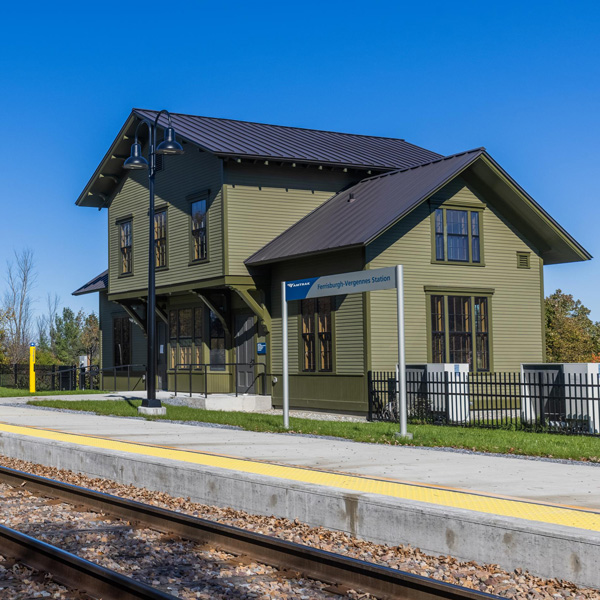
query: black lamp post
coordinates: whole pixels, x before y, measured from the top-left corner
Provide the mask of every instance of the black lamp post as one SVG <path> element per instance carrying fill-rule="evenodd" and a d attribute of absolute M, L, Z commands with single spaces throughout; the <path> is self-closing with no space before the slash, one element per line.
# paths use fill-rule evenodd
<path fill-rule="evenodd" d="M 147 397 L 142 402 L 139 412 L 152 413 L 158 413 L 162 407 L 160 400 L 156 398 L 156 317 L 155 268 L 154 201 L 154 181 L 156 169 L 156 154 L 175 155 L 184 153 L 182 146 L 176 141 L 175 132 L 172 126 L 170 114 L 165 110 L 161 110 L 156 116 L 154 122 L 143 119 L 138 123 L 135 133 L 135 140 L 131 148 L 131 156 L 125 160 L 123 165 L 125 169 L 136 170 L 147 169 L 149 180 L 149 238 L 148 271 L 147 328 L 147 366 L 146 379 Z M 138 130 L 142 124 L 147 125 L 149 132 L 149 140 L 148 161 L 143 157 L 141 145 L 138 141 Z M 163 113 L 167 115 L 168 125 L 164 130 L 164 140 L 156 147 L 156 134 L 159 118 Z"/>

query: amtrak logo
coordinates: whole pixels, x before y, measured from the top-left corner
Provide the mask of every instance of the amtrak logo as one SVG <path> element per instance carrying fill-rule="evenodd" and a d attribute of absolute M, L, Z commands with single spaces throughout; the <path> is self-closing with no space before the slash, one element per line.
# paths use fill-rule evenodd
<path fill-rule="evenodd" d="M 287 283 L 287 286 L 292 289 L 295 288 L 310 286 L 312 282 L 308 281 L 304 281 L 306 282 L 291 282 Z"/>

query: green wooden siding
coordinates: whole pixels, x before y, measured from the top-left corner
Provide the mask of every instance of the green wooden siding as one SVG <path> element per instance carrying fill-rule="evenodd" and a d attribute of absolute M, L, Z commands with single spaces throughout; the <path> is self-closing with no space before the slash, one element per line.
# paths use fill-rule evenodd
<path fill-rule="evenodd" d="M 320 171 L 315 168 L 309 169 L 302 167 L 257 166 L 250 168 L 232 163 L 227 163 L 225 174 L 227 214 L 226 235 L 228 248 L 227 273 L 231 275 L 247 275 L 248 271 L 243 263 L 245 259 L 269 242 L 317 207 L 350 182 L 351 178 L 342 172 Z"/>
<path fill-rule="evenodd" d="M 223 275 L 223 245 L 221 163 L 214 155 L 199 152 L 195 146 L 185 145 L 186 153 L 181 156 L 166 156 L 165 169 L 156 174 L 155 204 L 157 208 L 167 205 L 167 223 L 168 269 L 157 271 L 156 276 L 157 287 L 219 276 Z M 148 191 L 147 173 L 143 171 L 132 171 L 120 191 L 112 201 L 109 210 L 109 288 L 111 294 L 145 290 L 147 285 L 148 223 Z M 208 261 L 190 266 L 190 204 L 187 196 L 210 189 L 208 201 Z M 133 276 L 120 277 L 120 253 L 117 221 L 129 215 L 133 217 Z"/>
<path fill-rule="evenodd" d="M 500 214 L 497 209 L 485 200 L 461 178 L 457 178 L 400 222 L 376 239 L 367 248 L 366 259 L 371 269 L 403 263 L 405 282 L 405 324 L 407 363 L 427 363 L 428 334 L 425 285 L 468 292 L 475 287 L 495 289 L 491 298 L 493 371 L 516 371 L 521 362 L 539 362 L 543 360 L 543 343 L 540 326 L 542 319 L 540 300 L 541 281 L 539 253 Z M 450 207 L 455 203 L 482 208 L 482 241 L 485 246 L 485 266 L 442 264 L 432 264 L 432 228 L 430 211 L 441 202 Z M 395 310 L 396 296 L 395 289 L 368 294 L 368 306 L 372 370 L 392 369 L 397 361 L 396 317 Z M 531 269 L 517 269 L 516 251 L 531 251 Z"/>
<path fill-rule="evenodd" d="M 365 343 L 363 293 L 335 297 L 333 324 L 334 344 L 334 373 L 301 373 L 300 368 L 301 346 L 299 336 L 299 301 L 289 302 L 288 307 L 288 335 L 290 386 L 290 401 L 292 406 L 318 408 L 332 410 L 366 412 L 365 363 L 364 351 Z M 272 332 L 270 336 L 270 347 L 272 371 L 280 380 L 273 387 L 274 404 L 281 403 L 282 346 L 281 327 L 281 281 L 362 269 L 364 265 L 361 249 L 311 257 L 274 266 L 271 273 L 271 298 Z"/>

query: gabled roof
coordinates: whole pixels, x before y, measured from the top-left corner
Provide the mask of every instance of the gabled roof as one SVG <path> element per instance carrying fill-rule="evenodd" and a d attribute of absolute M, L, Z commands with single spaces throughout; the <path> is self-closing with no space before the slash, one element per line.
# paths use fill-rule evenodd
<path fill-rule="evenodd" d="M 254 265 L 306 254 L 351 246 L 364 245 L 451 179 L 482 154 L 484 150 L 478 149 L 460 154 L 442 158 L 419 166 L 365 179 L 353 186 L 335 195 L 246 260 L 246 264 Z"/>
<path fill-rule="evenodd" d="M 390 169 L 402 168 L 441 157 L 440 155 L 400 139 L 325 131 L 226 119 L 180 114 L 172 114 L 173 125 L 180 136 L 219 156 L 242 157 L 257 159 L 295 160 L 305 162 L 352 167 Z M 154 120 L 158 111 L 133 109 L 135 115 Z M 163 126 L 167 124 L 166 119 L 163 115 L 158 122 Z"/>
<path fill-rule="evenodd" d="M 248 258 L 244 263 L 254 266 L 317 253 L 358 246 L 365 246 L 431 196 L 460 173 L 477 164 L 476 176 L 481 179 L 482 185 L 494 179 L 490 188 L 505 199 L 511 214 L 521 213 L 526 222 L 524 227 L 530 238 L 537 244 L 546 264 L 590 259 L 590 255 L 489 157 L 484 148 L 480 148 L 434 160 L 414 167 L 399 170 L 366 179 L 334 196 Z M 494 168 L 501 174 L 501 178 L 493 172 Z"/>
<path fill-rule="evenodd" d="M 108 289 L 108 269 L 78 289 L 71 294 L 75 296 L 86 294 L 89 293 L 98 292 L 103 290 Z"/>
<path fill-rule="evenodd" d="M 172 113 L 172 119 L 178 137 L 220 157 L 250 160 L 269 160 L 354 169 L 385 171 L 408 167 L 442 157 L 436 153 L 399 139 L 333 132 Z M 141 118 L 155 120 L 157 110 L 133 109 L 111 146 L 76 202 L 77 205 L 102 208 L 125 175 L 122 165 L 129 153 L 135 128 Z M 167 124 L 165 116 L 160 116 L 159 125 L 163 127 Z"/>

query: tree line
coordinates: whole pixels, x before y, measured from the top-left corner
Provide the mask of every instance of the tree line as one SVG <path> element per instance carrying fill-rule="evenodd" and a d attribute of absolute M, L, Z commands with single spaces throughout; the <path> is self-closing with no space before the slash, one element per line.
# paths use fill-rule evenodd
<path fill-rule="evenodd" d="M 79 356 L 87 356 L 88 364 L 97 364 L 99 356 L 99 327 L 98 316 L 93 312 L 87 315 L 82 309 L 77 312 L 67 306 L 59 310 L 61 300 L 55 295 L 47 294 L 46 311 L 36 317 L 33 310 L 36 275 L 33 251 L 26 249 L 15 253 L 13 260 L 7 262 L 3 284 L 3 291 L 0 301 L 0 364 L 21 364 L 29 362 L 29 344 L 36 344 L 36 363 L 44 365 L 79 365 Z"/>

